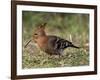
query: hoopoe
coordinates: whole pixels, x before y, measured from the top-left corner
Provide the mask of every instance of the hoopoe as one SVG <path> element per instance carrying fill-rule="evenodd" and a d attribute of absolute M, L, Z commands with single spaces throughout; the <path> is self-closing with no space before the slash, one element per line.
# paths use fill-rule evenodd
<path fill-rule="evenodd" d="M 37 45 L 41 48 L 40 49 L 50 55 L 60 55 L 58 56 L 62 55 L 64 50 L 69 47 L 78 48 L 80 48 L 72 44 L 73 43 L 69 41 L 61 38 L 57 36 L 51 35 L 47 35 L 45 31 L 45 29 L 46 23 L 45 23 L 43 24 L 38 27 L 33 35 L 33 39 L 35 43 L 36 41 Z"/>

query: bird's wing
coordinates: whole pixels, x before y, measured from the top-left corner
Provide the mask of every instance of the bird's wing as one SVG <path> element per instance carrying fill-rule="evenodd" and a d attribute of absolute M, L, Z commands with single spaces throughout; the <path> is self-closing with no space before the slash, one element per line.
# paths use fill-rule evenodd
<path fill-rule="evenodd" d="M 70 45 L 71 43 L 72 45 L 72 43 L 59 37 L 55 36 L 49 36 L 49 43 L 52 48 L 59 50 L 60 49 L 64 49 Z"/>

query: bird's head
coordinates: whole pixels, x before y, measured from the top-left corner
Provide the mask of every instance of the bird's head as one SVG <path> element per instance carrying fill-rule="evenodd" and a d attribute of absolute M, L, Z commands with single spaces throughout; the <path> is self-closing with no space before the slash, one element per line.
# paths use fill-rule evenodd
<path fill-rule="evenodd" d="M 45 27 L 47 23 L 45 23 L 40 25 L 36 28 L 36 29 L 33 34 L 33 38 L 36 39 L 40 37 L 46 36 L 45 29 Z"/>

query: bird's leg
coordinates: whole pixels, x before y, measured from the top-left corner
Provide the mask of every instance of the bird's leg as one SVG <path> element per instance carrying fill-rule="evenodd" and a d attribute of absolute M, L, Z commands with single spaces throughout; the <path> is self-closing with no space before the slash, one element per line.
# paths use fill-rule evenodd
<path fill-rule="evenodd" d="M 59 58 L 61 57 L 60 53 L 59 56 L 58 54 Z"/>
<path fill-rule="evenodd" d="M 52 58 L 52 55 L 50 54 L 48 55 L 47 56 L 48 59 Z"/>
<path fill-rule="evenodd" d="M 59 54 L 52 57 L 56 58 L 60 58 L 63 57 Z"/>
<path fill-rule="evenodd" d="M 59 58 L 63 57 L 63 55 L 59 54 Z"/>

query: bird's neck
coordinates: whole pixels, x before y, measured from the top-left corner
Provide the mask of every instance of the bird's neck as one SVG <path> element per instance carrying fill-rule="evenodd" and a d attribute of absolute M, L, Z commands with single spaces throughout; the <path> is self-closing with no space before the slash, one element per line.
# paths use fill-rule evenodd
<path fill-rule="evenodd" d="M 38 37 L 37 42 L 38 46 L 41 48 L 46 47 L 46 46 L 48 39 L 47 35 L 42 36 Z"/>

